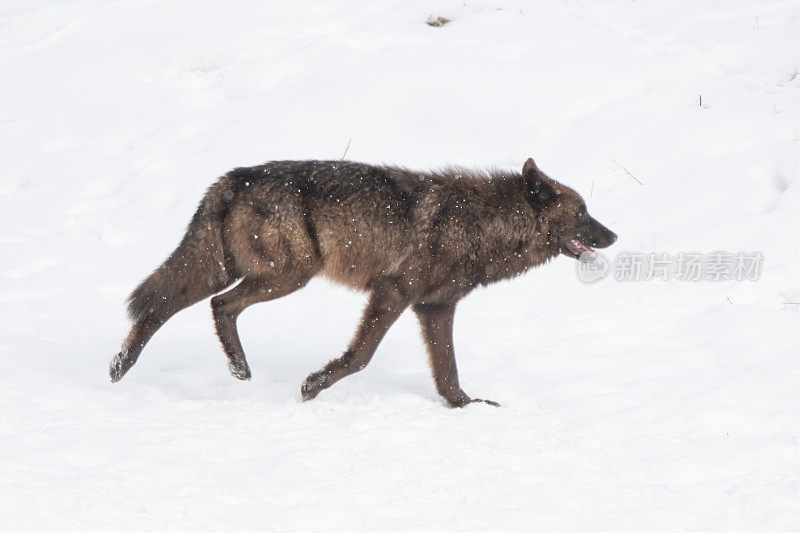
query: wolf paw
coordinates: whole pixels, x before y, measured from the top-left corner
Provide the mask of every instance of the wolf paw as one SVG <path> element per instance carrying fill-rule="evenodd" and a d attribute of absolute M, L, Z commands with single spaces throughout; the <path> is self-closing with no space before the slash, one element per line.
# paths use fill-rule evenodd
<path fill-rule="evenodd" d="M 484 403 L 495 407 L 499 407 L 502 405 L 497 402 L 491 400 L 487 400 L 476 398 L 475 398 L 471 400 L 471 402 L 476 403 Z"/>
<path fill-rule="evenodd" d="M 494 401 L 477 398 L 470 398 L 467 394 L 462 392 L 462 393 L 452 397 L 447 397 L 446 400 L 448 404 L 451 408 L 461 408 L 472 403 L 484 403 L 496 407 L 500 407 L 499 403 Z"/>
<path fill-rule="evenodd" d="M 301 394 L 303 401 L 313 400 L 325 387 L 326 379 L 326 373 L 319 371 L 309 375 L 301 387 Z"/>
<path fill-rule="evenodd" d="M 126 364 L 126 356 L 121 352 L 112 358 L 109 367 L 109 373 L 112 383 L 118 382 L 125 374 L 130 366 Z"/>
<path fill-rule="evenodd" d="M 251 380 L 251 372 L 249 366 L 246 361 L 229 361 L 228 365 L 230 373 L 235 377 L 240 380 Z"/>

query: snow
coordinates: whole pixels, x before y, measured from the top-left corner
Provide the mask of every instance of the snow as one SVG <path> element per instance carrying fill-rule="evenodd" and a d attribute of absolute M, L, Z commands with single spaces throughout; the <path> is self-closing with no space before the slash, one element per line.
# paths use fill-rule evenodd
<path fill-rule="evenodd" d="M 796 1 L 665 2 L 568 0 L 550 3 L 445 1 L 264 3 L 253 2 L 5 0 L 0 7 L 0 458 L 0 522 L 2 529 L 378 530 L 798 530 L 799 320 L 798 7 Z M 106 368 L 128 330 L 123 301 L 128 292 L 175 247 L 205 188 L 228 169 L 273 159 L 340 158 L 347 146 L 348 159 L 426 169 L 448 164 L 519 169 L 526 158 L 583 194 L 593 215 L 621 236 L 608 255 L 621 252 L 744 251 L 764 254 L 764 271 L 758 282 L 578 282 L 574 261 L 563 257 L 516 280 L 476 291 L 458 306 L 455 335 L 461 381 L 468 394 L 502 403 L 449 411 L 434 391 L 414 317 L 407 313 L 390 331 L 369 367 L 303 404 L 298 395 L 303 379 L 345 349 L 365 298 L 319 279 L 287 298 L 250 308 L 238 321 L 254 378 L 245 384 L 229 376 L 205 302 L 176 315 L 152 340 L 129 375 L 112 386 Z M 439 15 L 453 21 L 440 28 L 424 22 Z"/>

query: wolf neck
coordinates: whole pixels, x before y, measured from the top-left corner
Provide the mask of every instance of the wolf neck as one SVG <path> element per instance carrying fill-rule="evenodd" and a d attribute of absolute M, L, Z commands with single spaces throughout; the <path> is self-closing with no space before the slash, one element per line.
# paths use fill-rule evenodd
<path fill-rule="evenodd" d="M 529 269 L 547 262 L 559 254 L 558 245 L 551 240 L 547 219 L 536 215 L 521 193 L 520 181 L 513 179 L 496 181 L 497 192 L 503 201 L 496 204 L 493 214 L 485 219 L 480 237 L 477 241 L 478 247 L 476 254 L 477 263 L 484 266 L 481 284 L 486 284 L 520 275 Z"/>

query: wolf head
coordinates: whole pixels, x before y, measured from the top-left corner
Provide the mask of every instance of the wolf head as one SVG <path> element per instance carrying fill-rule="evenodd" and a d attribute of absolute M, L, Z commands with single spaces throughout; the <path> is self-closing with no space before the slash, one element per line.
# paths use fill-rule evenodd
<path fill-rule="evenodd" d="M 588 214 L 585 202 L 578 193 L 548 177 L 537 166 L 530 157 L 524 164 L 522 173 L 524 192 L 527 200 L 542 221 L 546 221 L 549 232 L 549 239 L 558 245 L 560 253 L 576 259 L 583 253 L 594 253 L 593 248 L 606 248 L 616 241 L 617 235 Z"/>

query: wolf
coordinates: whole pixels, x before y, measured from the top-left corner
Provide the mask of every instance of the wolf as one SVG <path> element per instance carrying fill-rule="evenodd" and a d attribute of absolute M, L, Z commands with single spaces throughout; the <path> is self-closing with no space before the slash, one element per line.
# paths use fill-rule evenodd
<path fill-rule="evenodd" d="M 173 314 L 210 296 L 214 324 L 233 376 L 244 381 L 252 376 L 236 327 L 237 317 L 249 306 L 283 297 L 305 286 L 313 277 L 321 275 L 337 283 L 368 293 L 368 302 L 351 343 L 344 353 L 307 377 L 301 388 L 302 400 L 310 400 L 346 376 L 364 369 L 390 327 L 409 306 L 419 319 L 437 392 L 450 407 L 462 407 L 473 402 L 498 403 L 469 396 L 459 384 L 453 341 L 453 323 L 457 302 L 475 288 L 513 277 L 563 254 L 573 259 L 611 245 L 618 236 L 588 214 L 584 200 L 574 190 L 550 178 L 529 158 L 520 172 L 498 170 L 476 171 L 451 166 L 439 171 L 416 171 L 394 166 L 379 166 L 347 161 L 278 161 L 230 171 L 208 189 L 176 250 L 128 297 L 128 312 L 133 325 L 118 354 L 110 362 L 110 377 L 116 383 L 132 368 L 148 340 Z M 217 295 L 238 280 L 237 286 Z"/>

